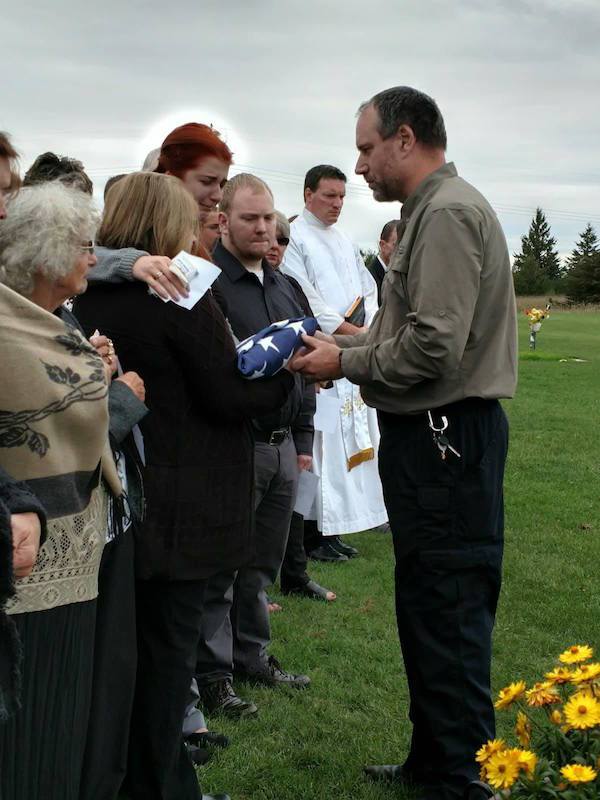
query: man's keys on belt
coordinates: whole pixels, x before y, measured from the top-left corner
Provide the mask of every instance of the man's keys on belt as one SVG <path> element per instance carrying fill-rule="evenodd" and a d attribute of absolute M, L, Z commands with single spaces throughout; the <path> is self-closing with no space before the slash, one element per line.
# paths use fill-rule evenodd
<path fill-rule="evenodd" d="M 442 460 L 446 459 L 447 455 L 446 451 L 449 450 L 456 458 L 461 458 L 461 454 L 451 445 L 448 439 L 444 434 L 434 435 L 434 441 L 438 448 L 440 452 Z"/>
<path fill-rule="evenodd" d="M 448 428 L 448 420 L 446 416 L 440 416 L 441 425 L 436 427 L 433 417 L 432 412 L 428 411 L 429 426 L 432 432 L 434 442 L 439 449 L 442 460 L 446 460 L 448 449 L 456 458 L 461 458 L 461 454 L 451 445 L 448 438 L 445 434 L 445 432 Z"/>

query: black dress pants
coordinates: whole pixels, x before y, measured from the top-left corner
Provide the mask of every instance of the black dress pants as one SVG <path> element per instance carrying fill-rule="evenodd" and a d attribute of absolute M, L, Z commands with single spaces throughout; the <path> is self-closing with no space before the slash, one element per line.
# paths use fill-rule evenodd
<path fill-rule="evenodd" d="M 280 574 L 281 590 L 287 591 L 305 586 L 310 580 L 307 570 L 307 557 L 304 545 L 304 519 L 301 515 L 294 512 L 291 519 L 287 544 Z"/>
<path fill-rule="evenodd" d="M 195 667 L 206 580 L 178 581 L 140 581 L 136 586 L 138 647 L 138 672 L 132 721 L 129 758 L 128 791 L 134 800 L 200 800 L 201 794 L 194 768 L 185 751 L 182 732 L 182 726 Z"/>
<path fill-rule="evenodd" d="M 126 773 L 130 725 L 135 686 L 137 659 L 135 608 L 134 550 L 133 531 L 129 529 L 108 543 L 104 549 L 100 566 L 96 622 L 92 700 L 80 794 L 80 800 L 115 800 Z"/>
<path fill-rule="evenodd" d="M 396 608 L 398 629 L 410 692 L 410 716 L 413 726 L 411 746 L 406 765 L 426 787 L 425 797 L 441 800 L 457 800 L 470 780 L 478 779 L 475 751 L 495 734 L 494 712 L 490 689 L 491 638 L 500 586 L 503 543 L 503 476 L 508 443 L 508 423 L 499 402 L 471 399 L 435 411 L 434 418 L 437 425 L 442 414 L 448 418 L 447 438 L 462 458 L 449 454 L 443 461 L 432 437 L 425 414 L 403 417 L 380 412 L 381 440 L 379 454 L 380 473 L 393 536 L 396 560 Z"/>

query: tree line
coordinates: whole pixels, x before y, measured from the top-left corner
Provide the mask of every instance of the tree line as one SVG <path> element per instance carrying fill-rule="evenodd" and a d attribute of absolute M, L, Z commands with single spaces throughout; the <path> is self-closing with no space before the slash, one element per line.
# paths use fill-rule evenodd
<path fill-rule="evenodd" d="M 518 295 L 565 294 L 572 302 L 600 303 L 600 248 L 597 235 L 592 225 L 588 223 L 566 261 L 562 264 L 556 247 L 556 239 L 551 234 L 550 228 L 542 208 L 537 208 L 527 234 L 521 237 L 521 252 L 514 254 L 513 273 L 515 290 Z"/>

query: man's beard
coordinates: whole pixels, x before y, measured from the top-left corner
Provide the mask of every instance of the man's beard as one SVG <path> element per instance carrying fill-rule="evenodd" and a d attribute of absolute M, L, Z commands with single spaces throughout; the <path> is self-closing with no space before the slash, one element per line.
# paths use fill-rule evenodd
<path fill-rule="evenodd" d="M 247 246 L 245 246 L 239 242 L 236 236 L 230 226 L 229 231 L 229 238 L 231 243 L 237 251 L 243 258 L 251 260 L 262 260 L 268 251 L 268 247 L 261 253 L 249 250 Z M 269 243 L 265 240 L 265 244 Z"/>
<path fill-rule="evenodd" d="M 376 183 L 372 188 L 373 196 L 377 202 L 391 202 L 399 200 L 399 188 L 392 182 L 384 180 Z"/>

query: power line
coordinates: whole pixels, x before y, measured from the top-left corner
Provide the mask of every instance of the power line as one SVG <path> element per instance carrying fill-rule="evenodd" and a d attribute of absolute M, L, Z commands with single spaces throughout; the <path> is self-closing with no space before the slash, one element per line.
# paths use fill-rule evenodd
<path fill-rule="evenodd" d="M 266 168 L 250 164 L 233 164 L 234 174 L 248 171 L 275 182 L 291 185 L 304 186 L 304 176 L 298 173 L 289 172 L 272 168 Z M 600 226 L 600 214 L 545 208 L 544 213 L 560 221 L 573 222 L 594 223 Z M 530 217 L 534 215 L 536 206 L 526 206 L 498 203 L 490 199 L 490 203 L 496 212 L 507 215 L 526 216 Z M 120 165 L 113 168 L 99 167 L 89 171 L 90 177 L 105 180 L 115 174 L 133 172 L 139 169 L 138 165 Z M 346 190 L 349 196 L 368 198 L 372 196 L 371 191 L 367 186 L 362 186 L 352 183 L 347 183 Z"/>

